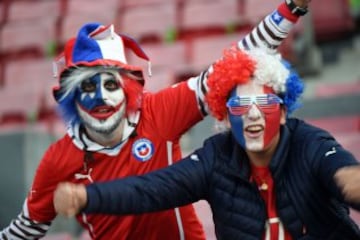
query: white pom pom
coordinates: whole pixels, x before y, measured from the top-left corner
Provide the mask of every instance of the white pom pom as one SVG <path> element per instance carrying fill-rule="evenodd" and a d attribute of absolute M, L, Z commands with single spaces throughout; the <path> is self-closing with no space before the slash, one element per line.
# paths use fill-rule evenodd
<path fill-rule="evenodd" d="M 248 53 L 251 57 L 251 58 L 255 60 L 256 64 L 256 68 L 254 74 L 254 78 L 253 80 L 257 83 L 261 85 L 265 85 L 272 88 L 276 94 L 282 93 L 286 91 L 286 80 L 289 75 L 289 71 L 281 62 L 281 58 L 280 54 L 274 55 L 270 55 L 262 50 L 260 49 L 253 49 L 248 51 Z"/>

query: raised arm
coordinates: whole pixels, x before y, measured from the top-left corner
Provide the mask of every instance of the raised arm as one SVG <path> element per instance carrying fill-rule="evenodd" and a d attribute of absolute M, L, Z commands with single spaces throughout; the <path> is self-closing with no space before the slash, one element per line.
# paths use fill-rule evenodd
<path fill-rule="evenodd" d="M 237 42 L 237 47 L 244 49 L 261 48 L 272 54 L 276 54 L 279 46 L 287 37 L 301 15 L 307 12 L 308 5 L 311 0 L 286 0 L 278 6 L 275 10 L 268 15 L 244 37 Z M 189 84 L 196 93 L 198 102 L 203 115 L 207 115 L 208 111 L 204 99 L 208 89 L 206 82 L 208 73 L 211 72 L 211 65 L 208 70 L 203 72 L 199 75 L 189 80 Z"/>

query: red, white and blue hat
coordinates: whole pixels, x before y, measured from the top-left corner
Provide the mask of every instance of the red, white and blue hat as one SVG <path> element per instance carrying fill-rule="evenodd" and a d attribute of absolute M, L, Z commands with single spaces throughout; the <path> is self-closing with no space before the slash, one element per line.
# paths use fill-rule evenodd
<path fill-rule="evenodd" d="M 82 66 L 105 66 L 114 67 L 127 70 L 132 72 L 137 76 L 141 77 L 137 80 L 144 86 L 144 81 L 143 72 L 141 67 L 128 64 L 125 53 L 128 48 L 139 57 L 149 62 L 149 75 L 150 73 L 150 64 L 148 56 L 144 52 L 135 40 L 125 35 L 115 33 L 113 25 L 104 26 L 98 23 L 88 23 L 81 27 L 76 38 L 73 38 L 67 41 L 65 45 L 64 50 L 55 60 L 54 69 L 54 77 L 61 77 L 72 68 Z M 54 93 L 60 88 L 58 88 L 54 90 Z"/>

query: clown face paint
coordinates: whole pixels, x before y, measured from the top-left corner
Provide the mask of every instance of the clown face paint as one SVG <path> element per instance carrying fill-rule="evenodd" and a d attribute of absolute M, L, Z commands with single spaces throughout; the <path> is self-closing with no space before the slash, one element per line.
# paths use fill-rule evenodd
<path fill-rule="evenodd" d="M 108 133 L 114 131 L 124 117 L 125 109 L 125 94 L 120 83 L 121 79 L 117 79 L 113 74 L 103 72 L 105 73 L 99 73 L 88 79 L 83 80 L 78 88 L 75 98 L 77 109 L 82 120 L 86 127 L 101 133 Z"/>
<path fill-rule="evenodd" d="M 264 150 L 270 147 L 270 145 L 276 144 L 279 134 L 280 124 L 285 122 L 285 113 L 281 109 L 280 104 L 283 101 L 275 95 L 270 88 L 259 85 L 252 81 L 243 85 L 238 85 L 232 92 L 227 104 L 229 121 L 231 126 L 231 129 L 238 143 L 247 150 L 256 152 Z"/>

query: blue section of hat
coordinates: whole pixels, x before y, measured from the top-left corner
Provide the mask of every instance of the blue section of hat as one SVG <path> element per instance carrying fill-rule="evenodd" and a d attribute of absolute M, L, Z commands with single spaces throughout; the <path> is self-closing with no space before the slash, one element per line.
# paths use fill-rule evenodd
<path fill-rule="evenodd" d="M 99 23 L 89 23 L 85 25 L 79 30 L 75 45 L 73 51 L 72 55 L 73 61 L 74 63 L 86 61 L 87 62 L 91 62 L 99 59 L 103 59 L 103 56 L 100 48 L 96 41 L 88 35 L 91 33 L 99 27 L 103 25 Z"/>

